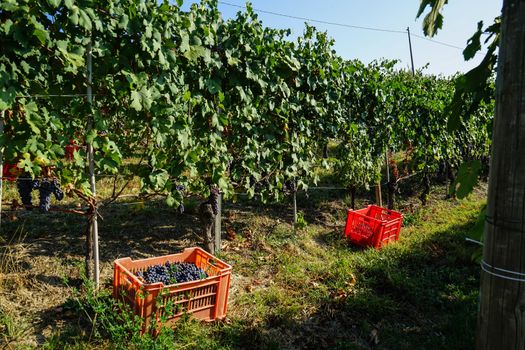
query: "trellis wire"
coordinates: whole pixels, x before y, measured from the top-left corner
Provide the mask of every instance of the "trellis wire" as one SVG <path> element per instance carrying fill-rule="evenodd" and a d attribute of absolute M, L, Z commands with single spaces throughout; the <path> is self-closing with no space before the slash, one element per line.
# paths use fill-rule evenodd
<path fill-rule="evenodd" d="M 87 94 L 44 94 L 26 95 L 16 96 L 16 98 L 40 98 L 59 97 L 64 97 L 68 98 L 79 97 L 86 97 L 90 96 L 86 93 Z M 97 96 L 92 94 L 91 96 Z"/>

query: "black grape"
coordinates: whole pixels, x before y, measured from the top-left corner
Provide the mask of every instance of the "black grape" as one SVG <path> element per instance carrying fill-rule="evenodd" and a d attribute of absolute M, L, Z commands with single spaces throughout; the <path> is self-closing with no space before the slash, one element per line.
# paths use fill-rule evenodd
<path fill-rule="evenodd" d="M 33 190 L 39 187 L 39 181 L 37 180 L 29 179 L 29 174 L 25 174 L 20 178 L 18 178 L 17 183 L 17 188 L 22 202 L 25 206 L 27 210 L 32 210 L 32 196 L 31 194 Z"/>
<path fill-rule="evenodd" d="M 201 269 L 192 263 L 180 262 L 176 262 L 172 263 L 168 262 L 163 265 L 159 264 L 148 267 L 146 270 L 136 272 L 136 275 L 142 279 L 148 284 L 159 282 L 161 282 L 166 285 L 203 279 L 209 276 Z"/>
<path fill-rule="evenodd" d="M 294 179 L 290 179 L 292 180 L 286 180 L 283 185 L 283 190 L 285 194 L 291 194 L 297 191 L 297 188 L 296 183 Z"/>
<path fill-rule="evenodd" d="M 183 192 L 185 190 L 185 186 L 181 185 L 179 185 L 175 183 L 175 189 L 180 192 Z M 185 209 L 183 203 L 181 203 L 177 209 L 177 211 L 180 213 L 178 214 L 183 214 Z"/>
<path fill-rule="evenodd" d="M 269 179 L 263 179 L 263 180 L 256 182 L 254 186 L 254 190 L 256 195 L 260 195 L 264 190 L 267 190 L 270 184 L 268 180 Z"/>
<path fill-rule="evenodd" d="M 51 195 L 54 194 L 57 200 L 62 200 L 64 196 L 63 192 L 60 188 L 57 179 L 42 179 L 38 188 L 39 190 L 39 199 L 40 201 L 39 206 L 40 210 L 44 212 L 48 212 L 50 208 L 51 202 Z"/>
<path fill-rule="evenodd" d="M 216 215 L 217 215 L 219 210 L 218 209 L 218 201 L 220 193 L 219 189 L 217 188 L 212 188 L 209 195 L 207 203 L 211 205 L 212 206 L 212 210 L 215 216 Z"/>

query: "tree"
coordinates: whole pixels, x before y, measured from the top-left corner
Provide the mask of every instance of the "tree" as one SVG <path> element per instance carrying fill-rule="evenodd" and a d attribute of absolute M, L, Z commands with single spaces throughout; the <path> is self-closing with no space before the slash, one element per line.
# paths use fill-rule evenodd
<path fill-rule="evenodd" d="M 525 0 L 503 0 L 496 84 L 496 106 L 493 136 L 493 145 L 490 169 L 488 203 L 485 228 L 480 294 L 480 309 L 478 318 L 477 349 L 525 349 L 525 266 L 523 262 L 525 255 L 524 229 L 525 225 L 525 163 L 523 157 L 525 148 Z M 423 9 L 430 3 L 435 18 L 436 8 L 444 5 L 422 0 Z"/>

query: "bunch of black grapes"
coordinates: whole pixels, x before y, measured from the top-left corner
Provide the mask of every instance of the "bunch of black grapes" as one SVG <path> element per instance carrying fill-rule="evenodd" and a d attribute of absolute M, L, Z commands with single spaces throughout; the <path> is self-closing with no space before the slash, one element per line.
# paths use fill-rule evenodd
<path fill-rule="evenodd" d="M 32 191 L 36 189 L 39 191 L 39 207 L 42 212 L 49 212 L 51 201 L 51 195 L 54 194 L 55 198 L 60 201 L 64 198 L 64 194 L 60 187 L 57 179 L 31 179 L 29 174 L 25 174 L 17 180 L 17 188 L 22 202 L 27 210 L 32 210 Z"/>
<path fill-rule="evenodd" d="M 51 202 L 51 195 L 54 194 L 55 198 L 60 201 L 64 198 L 64 194 L 59 185 L 57 179 L 42 179 L 38 188 L 39 192 L 39 209 L 44 212 L 48 212 L 50 208 Z"/>
<path fill-rule="evenodd" d="M 180 213 L 178 214 L 183 214 L 185 209 L 183 203 L 180 203 L 179 208 L 178 206 L 177 211 Z M 177 191 L 181 192 L 185 190 L 185 186 L 176 184 L 175 188 L 176 188 Z"/>
<path fill-rule="evenodd" d="M 37 179 L 30 179 L 29 174 L 25 174 L 17 180 L 17 188 L 22 202 L 27 210 L 32 210 L 32 191 L 38 188 L 40 183 Z"/>
<path fill-rule="evenodd" d="M 296 183 L 294 179 L 289 179 L 291 180 L 286 180 L 283 185 L 283 192 L 288 195 L 292 194 L 297 191 L 297 187 Z"/>
<path fill-rule="evenodd" d="M 257 194 L 259 194 L 264 190 L 268 189 L 269 185 L 269 183 L 268 179 L 265 179 L 260 181 L 254 184 L 256 185 L 254 187 L 256 195 Z"/>
<path fill-rule="evenodd" d="M 218 188 L 214 187 L 210 189 L 210 194 L 206 203 L 210 204 L 214 215 L 217 215 L 219 211 L 218 204 L 218 200 L 220 195 L 220 191 Z"/>
<path fill-rule="evenodd" d="M 159 282 L 161 282 L 166 285 L 203 279 L 208 277 L 205 271 L 199 268 L 193 263 L 179 262 L 169 263 L 171 262 L 167 262 L 163 265 L 159 264 L 148 267 L 145 271 L 139 271 L 135 274 L 149 284 Z"/>

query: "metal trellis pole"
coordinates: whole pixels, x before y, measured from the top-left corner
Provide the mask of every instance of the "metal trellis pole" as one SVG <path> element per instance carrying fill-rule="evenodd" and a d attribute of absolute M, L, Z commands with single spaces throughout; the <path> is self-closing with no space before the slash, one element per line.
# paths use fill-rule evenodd
<path fill-rule="evenodd" d="M 98 290 L 100 283 L 100 279 L 98 233 L 98 223 L 97 218 L 98 214 L 97 210 L 96 191 L 96 184 L 94 170 L 94 151 L 92 142 L 88 142 L 87 148 L 89 168 L 89 177 L 90 187 L 94 201 L 95 206 L 93 216 L 90 223 L 91 223 L 90 234 L 92 235 L 94 262 L 94 278 L 96 287 Z M 92 105 L 92 43 L 90 39 L 87 48 L 87 99 L 89 104 Z M 93 115 L 90 112 L 88 124 L 88 133 L 93 127 Z"/>

